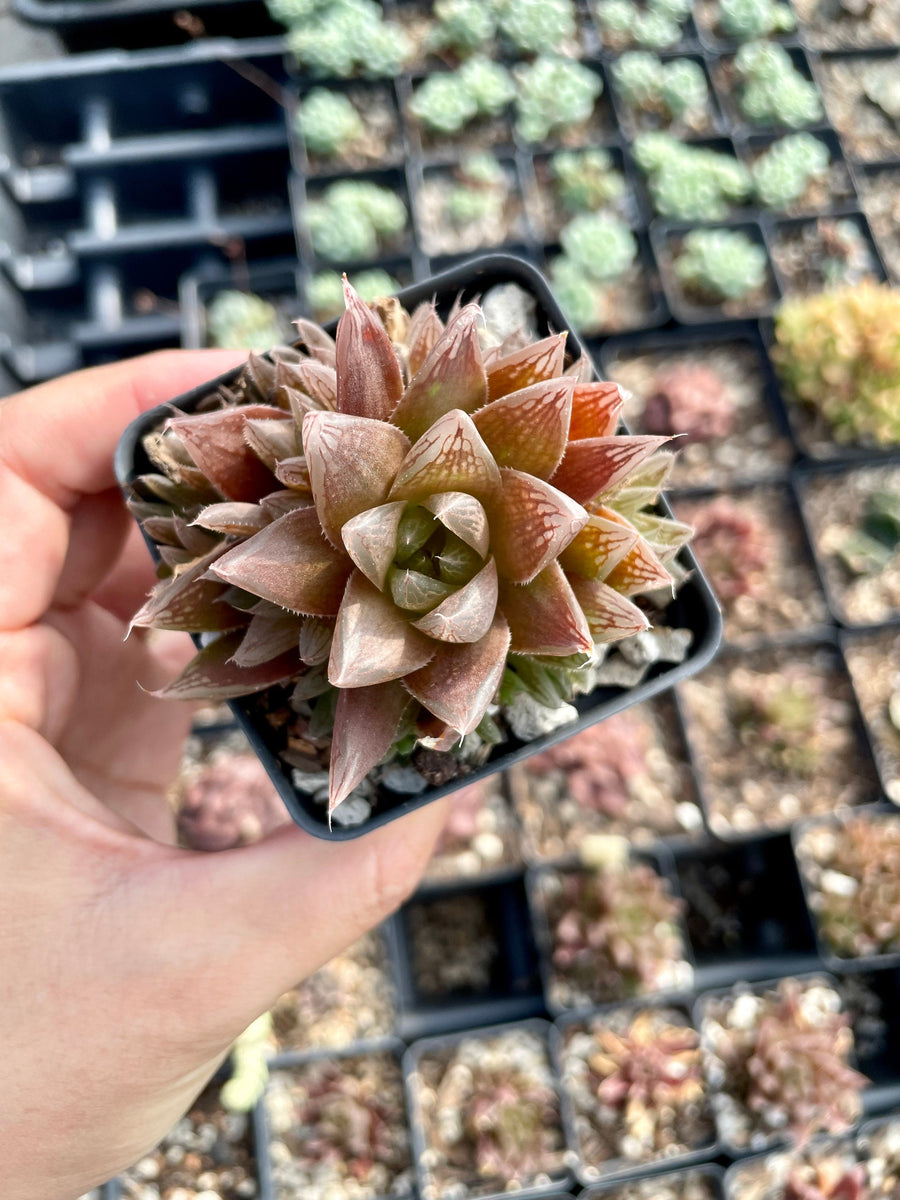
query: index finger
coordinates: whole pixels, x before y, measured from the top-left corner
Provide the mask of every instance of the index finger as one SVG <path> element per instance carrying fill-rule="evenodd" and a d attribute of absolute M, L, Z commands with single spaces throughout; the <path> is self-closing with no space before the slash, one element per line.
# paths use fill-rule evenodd
<path fill-rule="evenodd" d="M 2 400 L 0 409 L 0 629 L 17 629 L 40 618 L 50 605 L 66 558 L 69 534 L 69 515 L 82 498 L 106 491 L 114 486 L 113 455 L 118 439 L 128 423 L 140 413 L 242 362 L 245 354 L 232 351 L 165 351 L 67 376 Z M 99 544 L 116 535 L 99 521 L 96 536 Z"/>

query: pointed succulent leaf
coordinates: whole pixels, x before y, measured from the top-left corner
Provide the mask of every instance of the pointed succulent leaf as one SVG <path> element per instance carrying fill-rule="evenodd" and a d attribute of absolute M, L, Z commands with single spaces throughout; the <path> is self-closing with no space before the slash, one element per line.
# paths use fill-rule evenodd
<path fill-rule="evenodd" d="M 312 502 L 311 493 L 306 494 L 289 488 L 272 492 L 260 501 L 260 506 L 266 514 L 269 520 L 273 521 L 289 512 L 298 508 L 311 506 Z"/>
<path fill-rule="evenodd" d="M 305 410 L 318 409 L 334 410 L 337 402 L 337 376 L 334 366 L 321 363 L 313 359 L 306 359 L 294 364 L 279 364 L 280 369 L 276 376 L 277 382 L 291 394 L 299 393 L 305 398 L 304 405 Z M 292 409 L 291 396 L 287 398 Z"/>
<path fill-rule="evenodd" d="M 167 426 L 174 431 L 189 451 L 194 461 L 204 474 L 227 499 L 256 502 L 275 486 L 272 473 L 249 448 L 244 437 L 246 422 L 251 418 L 284 417 L 280 410 L 261 405 L 250 405 L 243 407 L 173 418 Z"/>
<path fill-rule="evenodd" d="M 488 369 L 488 396 L 491 401 L 542 381 L 559 377 L 562 373 L 564 364 L 566 333 L 564 332 L 531 344 L 491 363 Z"/>
<path fill-rule="evenodd" d="M 483 500 L 492 494 L 500 484 L 499 469 L 469 416 L 457 409 L 439 419 L 412 447 L 400 467 L 390 494 L 392 499 L 423 500 L 435 492 L 462 491 Z"/>
<path fill-rule="evenodd" d="M 662 452 L 650 457 L 636 465 L 629 473 L 626 479 L 616 488 L 616 507 L 632 519 L 646 505 L 654 503 L 669 477 L 675 460 L 674 453 Z"/>
<path fill-rule="evenodd" d="M 192 525 L 178 514 L 173 514 L 173 526 L 181 544 L 196 557 L 207 555 L 221 545 L 222 539 L 215 534 Z"/>
<path fill-rule="evenodd" d="M 142 519 L 142 526 L 144 531 L 156 544 L 177 547 L 182 546 L 177 532 L 174 519 L 171 515 L 165 516 L 152 515 Z"/>
<path fill-rule="evenodd" d="M 296 649 L 289 651 L 272 660 L 254 667 L 243 668 L 231 661 L 239 646 L 243 632 L 224 633 L 203 648 L 171 683 L 151 694 L 158 697 L 186 700 L 221 700 L 253 694 L 292 679 L 301 669 Z"/>
<path fill-rule="evenodd" d="M 344 294 L 346 309 L 339 322 L 336 337 L 337 388 L 336 408 L 339 412 L 355 416 L 387 421 L 401 397 L 403 386 L 399 364 L 394 349 L 383 325 L 345 279 Z"/>
<path fill-rule="evenodd" d="M 483 506 L 475 497 L 462 492 L 451 491 L 432 495 L 422 501 L 423 506 L 431 512 L 444 527 L 484 558 L 488 552 L 490 537 L 487 515 Z"/>
<path fill-rule="evenodd" d="M 467 583 L 452 592 L 439 604 L 413 623 L 416 628 L 431 637 L 443 642 L 470 643 L 478 641 L 486 634 L 494 619 L 498 600 L 498 579 L 496 565 L 493 559 L 489 559 L 479 572 Z"/>
<path fill-rule="evenodd" d="M 304 456 L 282 460 L 277 466 L 275 472 L 275 478 L 289 489 L 312 496 L 308 462 Z"/>
<path fill-rule="evenodd" d="M 482 556 L 452 533 L 446 532 L 444 538 L 444 544 L 439 553 L 434 556 L 433 565 L 438 569 L 438 577 L 442 580 L 457 586 L 467 583 L 481 567 L 483 563 Z"/>
<path fill-rule="evenodd" d="M 161 561 L 167 567 L 174 569 L 182 565 L 193 561 L 194 557 L 191 553 L 182 547 L 178 546 L 159 545 L 158 550 Z"/>
<path fill-rule="evenodd" d="M 293 612 L 309 615 L 330 617 L 337 614 L 344 588 L 351 570 L 351 563 L 345 554 L 335 552 L 323 538 L 315 509 L 303 508 L 288 513 L 248 539 L 228 551 L 214 563 L 213 569 L 217 577 Z"/>
<path fill-rule="evenodd" d="M 589 652 L 593 649 L 590 627 L 571 587 L 558 563 L 553 561 L 529 584 L 502 584 L 499 607 L 508 621 L 511 633 L 511 651 L 520 654 L 558 656 Z"/>
<path fill-rule="evenodd" d="M 257 666 L 279 657 L 287 651 L 298 647 L 301 617 L 274 607 L 273 611 L 254 614 L 238 648 L 231 659 L 238 666 L 248 668 Z"/>
<path fill-rule="evenodd" d="M 604 576 L 604 582 L 623 596 L 630 596 L 673 585 L 673 579 L 651 548 L 643 538 L 639 538 L 627 555 Z"/>
<path fill-rule="evenodd" d="M 297 318 L 292 322 L 297 330 L 297 340 L 303 344 L 313 359 L 334 366 L 336 348 L 334 339 L 318 324 L 306 318 Z"/>
<path fill-rule="evenodd" d="M 569 432 L 569 441 L 575 441 L 587 438 L 611 436 L 616 432 L 624 402 L 620 389 L 617 384 L 606 382 L 581 383 L 573 389 L 572 414 Z"/>
<path fill-rule="evenodd" d="M 310 474 L 310 484 L 323 531 L 333 546 L 342 547 L 341 528 L 349 519 L 385 501 L 395 477 L 409 450 L 409 442 L 401 431 L 385 422 L 348 414 L 321 411 L 307 414 L 303 427 L 303 443 Z"/>
<path fill-rule="evenodd" d="M 216 493 L 217 488 L 200 467 L 195 465 L 181 439 L 167 424 L 161 431 L 155 432 L 142 439 L 142 445 L 151 462 L 159 469 L 160 475 L 151 478 L 158 479 L 166 478 L 179 489 L 195 490 L 211 499 Z M 141 481 L 154 490 L 150 477 L 144 476 Z M 165 498 L 164 492 L 155 492 Z"/>
<path fill-rule="evenodd" d="M 278 462 L 283 459 L 294 457 L 300 453 L 298 432 L 294 422 L 288 418 L 279 420 L 251 418 L 245 424 L 244 437 L 247 444 L 256 456 L 273 472 Z"/>
<path fill-rule="evenodd" d="M 592 365 L 589 359 L 586 355 L 582 355 L 581 357 L 570 364 L 564 371 L 565 376 L 571 378 L 581 384 L 591 382 L 593 372 Z"/>
<path fill-rule="evenodd" d="M 387 577 L 387 590 L 398 607 L 408 613 L 428 613 L 454 592 L 453 586 L 429 575 L 408 567 L 391 567 Z"/>
<path fill-rule="evenodd" d="M 645 512 L 636 514 L 632 519 L 635 526 L 664 564 L 670 561 L 678 551 L 689 542 L 694 532 L 693 527 L 680 521 Z"/>
<path fill-rule="evenodd" d="M 309 666 L 314 666 L 327 663 L 330 653 L 334 629 L 334 622 L 320 618 L 309 616 L 304 616 L 301 622 L 299 637 L 299 653 L 302 662 Z"/>
<path fill-rule="evenodd" d="M 626 479 L 631 471 L 669 439 L 663 436 L 634 435 L 589 438 L 569 443 L 560 466 L 551 478 L 552 484 L 579 502 L 585 503 L 610 490 Z"/>
<path fill-rule="evenodd" d="M 411 315 L 407 333 L 408 360 L 410 373 L 413 377 L 423 365 L 433 347 L 443 332 L 444 326 L 437 314 L 434 301 L 420 304 Z"/>
<path fill-rule="evenodd" d="M 638 532 L 617 522 L 592 514 L 587 523 L 560 556 L 560 563 L 567 573 L 574 573 L 588 579 L 604 577 L 632 548 L 638 540 Z"/>
<path fill-rule="evenodd" d="M 329 680 L 337 688 L 358 688 L 397 679 L 425 665 L 434 654 L 436 644 L 412 627 L 390 599 L 385 596 L 358 571 L 354 571 L 347 585 L 335 628 L 329 664 Z"/>
<path fill-rule="evenodd" d="M 334 691 L 327 679 L 327 672 L 323 664 L 314 668 L 306 670 L 297 681 L 291 695 L 291 706 L 297 712 L 297 706 L 323 695 L 329 691 Z"/>
<path fill-rule="evenodd" d="M 379 590 L 384 590 L 388 569 L 395 558 L 398 529 L 406 507 L 405 501 L 397 501 L 374 507 L 350 519 L 342 526 L 341 535 L 344 546 L 354 563 Z"/>
<path fill-rule="evenodd" d="M 646 616 L 635 604 L 601 581 L 584 579 L 573 575 L 570 581 L 579 604 L 587 619 L 593 639 L 598 644 L 612 642 L 644 631 L 650 627 Z"/>
<path fill-rule="evenodd" d="M 509 628 L 501 615 L 497 613 L 486 633 L 476 642 L 460 644 L 444 643 L 440 645 L 432 662 L 423 668 L 407 675 L 403 682 L 415 699 L 452 729 L 464 735 L 473 731 L 479 724 L 495 696 L 502 677 L 510 642 Z"/>
<path fill-rule="evenodd" d="M 242 627 L 248 622 L 244 615 L 224 604 L 217 603 L 226 590 L 223 583 L 206 578 L 208 569 L 222 551 L 218 546 L 214 551 L 182 568 L 174 575 L 155 585 L 149 597 L 131 621 L 131 627 L 152 627 L 169 630 L 193 632 L 215 632 Z"/>
<path fill-rule="evenodd" d="M 387 682 L 374 685 L 342 690 L 338 695 L 333 734 L 329 786 L 329 818 L 335 809 L 389 752 L 410 703 L 408 695 L 399 683 Z"/>
<path fill-rule="evenodd" d="M 569 497 L 544 481 L 504 467 L 501 471 L 501 487 L 489 505 L 492 546 L 501 575 L 517 583 L 531 582 L 568 545 L 588 520 L 589 513 Z"/>
<path fill-rule="evenodd" d="M 482 316 L 476 305 L 466 305 L 447 327 L 404 392 L 391 418 L 392 423 L 400 428 L 414 441 L 426 433 L 438 418 L 454 409 L 471 413 L 484 404 L 487 396 L 487 385 L 477 327 Z"/>
<path fill-rule="evenodd" d="M 231 501 L 206 506 L 193 523 L 205 529 L 220 533 L 241 536 L 246 536 L 257 532 L 271 522 L 271 518 L 261 504 Z"/>
<path fill-rule="evenodd" d="M 407 505 L 402 501 L 396 501 L 405 507 L 396 530 L 396 560 L 399 564 L 406 565 L 421 558 L 424 547 L 437 531 L 439 524 L 434 516 L 422 505 Z"/>
<path fill-rule="evenodd" d="M 554 379 L 534 384 L 494 401 L 473 415 L 473 421 L 499 466 L 510 467 L 542 479 L 548 479 L 562 460 L 569 431 L 573 386 L 570 380 Z"/>
<path fill-rule="evenodd" d="M 200 487 L 194 487 L 159 474 L 147 474 L 139 477 L 135 482 L 135 486 L 140 486 L 143 491 L 158 498 L 167 505 L 180 511 L 185 512 L 193 508 L 199 508 L 222 497 L 204 478 Z"/>

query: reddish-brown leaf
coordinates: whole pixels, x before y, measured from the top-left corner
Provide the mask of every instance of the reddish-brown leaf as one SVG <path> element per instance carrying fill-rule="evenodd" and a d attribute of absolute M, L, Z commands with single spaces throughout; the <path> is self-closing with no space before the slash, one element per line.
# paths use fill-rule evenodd
<path fill-rule="evenodd" d="M 535 579 L 527 584 L 501 583 L 500 609 L 508 621 L 511 633 L 511 652 L 524 654 L 560 656 L 589 652 L 593 645 L 587 620 L 566 577 L 558 563 L 553 562 Z"/>
<path fill-rule="evenodd" d="M 406 677 L 403 682 L 411 694 L 430 712 L 462 735 L 472 732 L 479 724 L 495 696 L 503 674 L 510 642 L 508 623 L 497 613 L 487 633 L 476 642 L 465 644 L 441 644 L 431 663 Z"/>
<path fill-rule="evenodd" d="M 473 415 L 473 421 L 499 466 L 510 467 L 542 479 L 548 479 L 561 461 L 566 445 L 569 429 L 573 383 L 564 379 L 552 379 L 525 388 L 494 401 Z"/>
<path fill-rule="evenodd" d="M 474 305 L 466 305 L 447 327 L 406 389 L 391 417 L 392 423 L 400 428 L 415 442 L 441 417 L 453 409 L 471 413 L 484 404 L 487 396 L 486 379 L 478 333 L 480 310 Z"/>
<path fill-rule="evenodd" d="M 570 583 L 589 625 L 592 637 L 596 643 L 612 642 L 649 629 L 649 622 L 646 616 L 635 604 L 601 581 L 584 579 L 573 575 Z"/>
<path fill-rule="evenodd" d="M 390 495 L 392 499 L 421 500 L 436 492 L 461 491 L 483 500 L 492 495 L 500 483 L 499 469 L 469 416 L 461 411 L 451 411 L 436 422 L 426 434 L 417 441 L 407 455 L 399 470 Z"/>
<path fill-rule="evenodd" d="M 389 598 L 385 596 L 358 571 L 354 571 L 347 585 L 335 629 L 328 669 L 329 681 L 338 688 L 358 688 L 397 679 L 425 665 L 435 653 L 436 643 L 414 629 Z"/>
<path fill-rule="evenodd" d="M 603 578 L 635 545 L 639 536 L 624 519 L 620 522 L 592 514 L 586 524 L 560 556 L 560 563 L 566 572 L 571 572 L 588 579 Z"/>
<path fill-rule="evenodd" d="M 563 373 L 566 333 L 563 332 L 527 346 L 491 363 L 488 372 L 488 396 L 491 401 L 542 381 L 559 377 Z"/>
<path fill-rule="evenodd" d="M 202 510 L 193 523 L 205 529 L 220 533 L 241 536 L 248 536 L 257 532 L 270 523 L 271 517 L 260 504 L 228 501 L 208 506 Z"/>
<path fill-rule="evenodd" d="M 217 603 L 227 590 L 223 583 L 208 579 L 207 573 L 214 560 L 223 552 L 220 547 L 185 567 L 178 568 L 178 573 L 156 584 L 147 600 L 132 620 L 130 627 L 151 627 L 169 630 L 192 632 L 215 632 L 234 629 L 246 625 L 248 617 L 224 603 Z"/>
<path fill-rule="evenodd" d="M 304 455 L 293 458 L 282 460 L 276 468 L 275 473 L 276 479 L 291 490 L 311 496 L 312 493 L 308 463 Z"/>
<path fill-rule="evenodd" d="M 422 505 L 431 512 L 446 528 L 483 557 L 488 553 L 490 534 L 486 512 L 482 504 L 472 496 L 459 492 L 445 492 L 432 495 L 422 501 Z"/>
<path fill-rule="evenodd" d="M 672 577 L 644 539 L 639 538 L 625 557 L 604 576 L 604 581 L 622 596 L 631 596 L 674 584 Z"/>
<path fill-rule="evenodd" d="M 409 696 L 399 682 L 386 683 L 342 690 L 338 696 L 331 750 L 329 790 L 329 818 L 336 808 L 386 755 L 393 744 L 405 712 L 410 703 Z"/>
<path fill-rule="evenodd" d="M 387 421 L 399 402 L 403 389 L 400 367 L 393 347 L 382 323 L 361 299 L 345 278 L 344 283 L 345 312 L 339 321 L 336 337 L 337 388 L 336 407 L 339 412 L 360 417 Z"/>
<path fill-rule="evenodd" d="M 555 560 L 589 519 L 589 514 L 569 497 L 544 481 L 504 467 L 501 471 L 501 487 L 488 506 L 491 531 L 491 545 L 501 575 L 517 583 L 526 583 L 535 578 L 551 561 Z"/>
<path fill-rule="evenodd" d="M 378 506 L 361 513 L 344 524 L 341 530 L 343 544 L 354 563 L 379 590 L 383 590 L 388 570 L 396 554 L 396 540 L 399 523 L 406 508 L 406 502 L 398 501 Z"/>
<path fill-rule="evenodd" d="M 246 668 L 256 667 L 279 657 L 290 649 L 297 650 L 302 618 L 280 609 L 253 615 L 241 641 L 231 660 L 237 665 Z"/>
<path fill-rule="evenodd" d="M 207 479 L 228 499 L 256 502 L 276 485 L 272 473 L 249 447 L 244 436 L 248 418 L 283 418 L 281 410 L 261 405 L 247 405 L 208 413 L 172 418 L 166 426 L 175 432 Z"/>
<path fill-rule="evenodd" d="M 616 431 L 624 402 L 621 392 L 617 384 L 606 382 L 581 383 L 574 388 L 569 436 L 570 442 L 587 438 L 611 436 Z"/>
<path fill-rule="evenodd" d="M 408 360 L 410 375 L 414 376 L 425 362 L 432 348 L 442 333 L 445 326 L 436 313 L 434 300 L 428 303 L 421 303 L 411 314 L 406 338 L 408 351 Z"/>
<path fill-rule="evenodd" d="M 303 443 L 310 476 L 310 484 L 323 531 L 334 546 L 342 547 L 341 528 L 349 519 L 384 502 L 410 447 L 408 439 L 399 429 L 382 421 L 341 413 L 322 412 L 307 413 L 303 427 Z"/>
<path fill-rule="evenodd" d="M 232 661 L 244 633 L 225 633 L 203 648 L 174 680 L 163 688 L 150 694 L 163 698 L 187 700 L 223 700 L 253 694 L 280 683 L 285 683 L 297 675 L 302 669 L 296 650 L 289 651 L 275 659 L 251 668 L 242 668 Z"/>
<path fill-rule="evenodd" d="M 300 453 L 299 432 L 289 413 L 282 413 L 282 420 L 268 420 L 250 419 L 245 423 L 244 437 L 248 446 L 272 472 L 280 460 L 293 457 Z"/>
<path fill-rule="evenodd" d="M 634 435 L 589 438 L 569 443 L 560 466 L 551 478 L 552 484 L 580 503 L 587 503 L 625 480 L 631 471 L 652 454 L 669 438 L 662 436 Z"/>

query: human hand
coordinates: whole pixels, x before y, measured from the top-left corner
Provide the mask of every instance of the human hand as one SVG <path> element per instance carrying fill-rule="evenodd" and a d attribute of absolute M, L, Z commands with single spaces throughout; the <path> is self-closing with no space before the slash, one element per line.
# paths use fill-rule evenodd
<path fill-rule="evenodd" d="M 164 792 L 176 772 L 191 711 L 175 702 L 155 700 L 144 692 L 171 678 L 193 650 L 185 635 L 123 634 L 154 578 L 150 561 L 113 483 L 112 456 L 118 437 L 132 417 L 241 361 L 231 352 L 165 352 L 71 376 L 0 401 L 0 1046 L 0 1144 L 5 1200 L 70 1200 L 134 1162 L 167 1133 L 218 1065 L 234 1038 L 281 994 L 379 921 L 405 898 L 421 873 L 446 814 L 441 802 L 350 843 L 323 843 L 290 826 L 253 845 L 208 856 L 175 847 Z"/>

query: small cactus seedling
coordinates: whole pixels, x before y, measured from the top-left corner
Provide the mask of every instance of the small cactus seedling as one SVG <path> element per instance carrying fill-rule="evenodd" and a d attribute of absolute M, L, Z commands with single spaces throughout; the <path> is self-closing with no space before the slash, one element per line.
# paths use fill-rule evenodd
<path fill-rule="evenodd" d="M 891 816 L 864 813 L 847 819 L 839 824 L 813 825 L 798 840 L 798 857 L 812 889 L 811 904 L 821 937 L 833 954 L 845 958 L 900 952 L 900 821 Z"/>
<path fill-rule="evenodd" d="M 570 59 L 541 54 L 532 64 L 516 68 L 516 129 L 523 140 L 533 143 L 544 142 L 553 135 L 584 125 L 588 122 L 603 88 L 602 81 L 598 74 L 582 64 Z"/>
<path fill-rule="evenodd" d="M 306 221 L 313 250 L 319 258 L 332 262 L 372 259 L 381 253 L 408 227 L 408 215 L 405 204 L 392 189 L 365 181 L 343 180 L 329 186 L 318 198 L 309 201 L 306 212 Z"/>
<path fill-rule="evenodd" d="M 757 126 L 782 125 L 792 128 L 801 128 L 822 119 L 823 111 L 815 84 L 805 78 L 795 66 L 788 51 L 777 43 L 755 41 L 744 44 L 734 58 L 733 69 L 738 86 L 738 103 L 742 114 L 749 123 Z"/>
<path fill-rule="evenodd" d="M 564 1085 L 572 1097 L 582 1158 L 586 1166 L 597 1167 L 623 1159 L 629 1162 L 645 1162 L 677 1156 L 713 1140 L 713 1125 L 707 1101 L 699 1036 L 678 1011 L 641 1007 L 634 1012 L 618 1009 L 593 1018 L 586 1027 L 576 1026 L 567 1035 L 561 1063 Z"/>
<path fill-rule="evenodd" d="M 764 248 L 741 231 L 724 229 L 699 229 L 688 232 L 674 262 L 674 274 L 688 298 L 701 304 L 718 304 L 728 301 L 746 300 L 765 286 L 767 275 L 767 256 Z"/>
<path fill-rule="evenodd" d="M 741 1147 L 785 1139 L 801 1143 L 817 1132 L 841 1133 L 853 1125 L 861 1112 L 860 1092 L 868 1081 L 848 1064 L 853 1051 L 853 1036 L 848 1017 L 841 1011 L 841 998 L 831 986 L 817 980 L 804 982 L 788 978 L 761 995 L 743 991 L 707 1004 L 701 1031 L 708 1051 L 707 1074 L 711 1087 L 721 1089 L 717 1098 L 720 1127 L 727 1126 L 729 1142 Z"/>
<path fill-rule="evenodd" d="M 687 442 L 705 442 L 727 438 L 732 431 L 735 421 L 734 402 L 720 375 L 709 367 L 699 363 L 677 363 L 657 372 L 643 411 L 641 426 L 647 433 L 663 433 L 678 429 Z"/>
<path fill-rule="evenodd" d="M 684 959 L 684 947 L 679 925 L 682 903 L 672 896 L 664 879 L 645 863 L 633 863 L 620 853 L 621 838 L 593 838 L 605 863 L 596 869 L 543 877 L 542 893 L 550 922 L 554 976 L 550 991 L 554 1001 L 567 1008 L 615 1001 L 690 984 L 691 971 Z"/>
<path fill-rule="evenodd" d="M 359 75 L 369 78 L 392 78 L 400 72 L 411 55 L 413 45 L 400 24 L 385 20 L 382 7 L 373 0 L 268 0 L 269 10 L 273 17 L 288 26 L 287 45 L 297 62 L 318 77 L 348 77 Z"/>
<path fill-rule="evenodd" d="M 769 37 L 775 34 L 792 32 L 796 27 L 796 19 L 789 4 L 775 0 L 719 0 L 719 15 L 717 27 L 723 37 L 736 41 L 742 42 Z"/>
<path fill-rule="evenodd" d="M 512 77 L 505 67 L 479 54 L 470 58 L 456 71 L 436 73 L 428 76 L 417 89 L 410 103 L 410 113 L 432 134 L 454 135 L 476 121 L 500 116 L 514 97 L 515 89 Z"/>
<path fill-rule="evenodd" d="M 638 165 L 647 177 L 647 185 L 657 214 L 673 220 L 719 220 L 728 216 L 734 207 L 748 199 L 751 186 L 749 173 L 733 156 L 683 143 L 666 132 L 648 132 L 640 135 L 634 141 L 633 152 Z"/>
<path fill-rule="evenodd" d="M 207 337 L 210 345 L 218 347 L 262 351 L 282 342 L 292 340 L 292 332 L 288 323 L 280 317 L 276 306 L 259 295 L 233 290 L 219 292 L 206 311 Z"/>
<path fill-rule="evenodd" d="M 637 118 L 641 116 L 661 128 L 678 125 L 701 130 L 708 124 L 710 99 L 707 81 L 702 66 L 690 59 L 676 59 L 665 63 L 652 53 L 645 51 L 629 51 L 616 60 L 611 69 L 613 85 L 620 100 Z"/>
<path fill-rule="evenodd" d="M 811 134 L 800 132 L 774 142 L 756 161 L 752 167 L 753 187 L 760 204 L 769 208 L 784 209 L 801 201 L 813 181 L 826 179 L 832 157 L 826 144 Z"/>
<path fill-rule="evenodd" d="M 835 440 L 842 443 L 856 442 L 885 447 L 900 443 L 900 293 L 887 286 L 865 282 L 853 286 L 834 289 L 824 294 L 786 300 L 776 314 L 775 333 L 777 344 L 773 357 L 787 400 L 821 415 Z"/>

